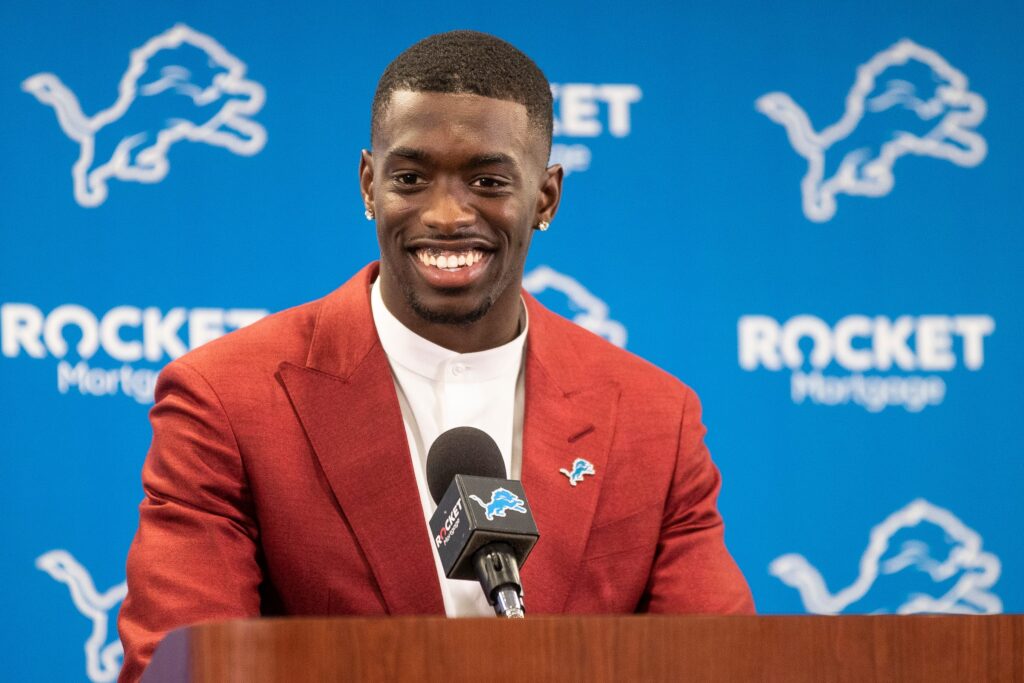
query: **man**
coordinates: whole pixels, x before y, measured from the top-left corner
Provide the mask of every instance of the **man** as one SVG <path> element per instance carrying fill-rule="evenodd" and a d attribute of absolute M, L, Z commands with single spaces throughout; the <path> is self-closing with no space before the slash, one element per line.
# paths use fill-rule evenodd
<path fill-rule="evenodd" d="M 547 311 L 520 289 L 531 237 L 552 223 L 561 195 L 562 169 L 547 166 L 553 113 L 548 82 L 532 61 L 509 44 L 484 34 L 460 31 L 427 38 L 400 55 L 382 75 L 373 104 L 370 151 L 362 152 L 359 180 L 368 218 L 376 221 L 381 258 L 324 299 L 277 314 L 186 355 L 163 370 L 151 416 L 155 437 L 142 475 L 146 494 L 128 564 L 129 592 L 118 621 L 126 652 L 123 679 L 138 677 L 159 640 L 171 628 L 199 621 L 274 614 L 417 614 L 482 615 L 491 612 L 477 585 L 443 579 L 426 527 L 433 505 L 424 482 L 425 453 L 438 434 L 457 425 L 481 427 L 496 439 L 511 476 L 522 480 L 542 536 L 521 574 L 529 613 L 751 612 L 750 590 L 724 547 L 716 500 L 720 480 L 703 444 L 699 405 L 694 393 L 672 377 Z M 594 471 L 574 483 L 560 471 L 586 459 Z"/>

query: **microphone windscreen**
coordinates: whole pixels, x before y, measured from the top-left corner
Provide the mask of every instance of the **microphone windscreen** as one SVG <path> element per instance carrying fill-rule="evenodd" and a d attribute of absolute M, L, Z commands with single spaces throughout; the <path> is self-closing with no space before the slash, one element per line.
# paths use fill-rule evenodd
<path fill-rule="evenodd" d="M 426 465 L 426 474 L 428 487 L 435 503 L 439 503 L 456 474 L 502 479 L 506 478 L 505 466 L 498 446 L 490 436 L 481 430 L 471 427 L 457 427 L 444 432 L 434 441 L 429 450 Z"/>

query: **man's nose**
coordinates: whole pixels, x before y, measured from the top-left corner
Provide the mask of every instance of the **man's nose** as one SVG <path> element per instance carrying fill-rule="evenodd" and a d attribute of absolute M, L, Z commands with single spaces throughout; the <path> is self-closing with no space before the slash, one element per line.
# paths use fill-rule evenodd
<path fill-rule="evenodd" d="M 453 233 L 473 225 L 476 219 L 476 214 L 469 204 L 468 193 L 459 181 L 441 181 L 435 183 L 427 198 L 427 204 L 421 215 L 421 220 L 425 226 L 442 233 Z"/>

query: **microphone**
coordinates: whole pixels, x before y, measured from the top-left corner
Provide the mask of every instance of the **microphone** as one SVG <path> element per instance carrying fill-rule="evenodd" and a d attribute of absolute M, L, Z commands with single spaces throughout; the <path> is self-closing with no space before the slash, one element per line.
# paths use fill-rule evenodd
<path fill-rule="evenodd" d="M 445 574 L 450 579 L 479 581 L 489 602 L 499 617 L 524 618 L 525 612 L 519 571 L 540 535 L 527 503 L 521 482 L 507 479 L 501 453 L 493 439 L 483 431 L 470 427 L 458 427 L 442 433 L 429 448 L 426 466 L 427 484 L 437 506 L 429 525 Z"/>

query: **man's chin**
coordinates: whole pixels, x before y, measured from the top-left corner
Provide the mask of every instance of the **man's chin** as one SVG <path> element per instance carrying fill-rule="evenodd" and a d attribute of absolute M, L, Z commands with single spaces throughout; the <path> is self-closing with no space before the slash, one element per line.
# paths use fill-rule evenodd
<path fill-rule="evenodd" d="M 409 291 L 406 296 L 411 308 L 415 314 L 428 323 L 458 326 L 468 326 L 482 319 L 494 304 L 490 297 L 486 297 L 475 305 L 458 305 L 453 302 L 447 302 L 437 305 L 431 305 L 421 299 L 415 291 Z"/>

